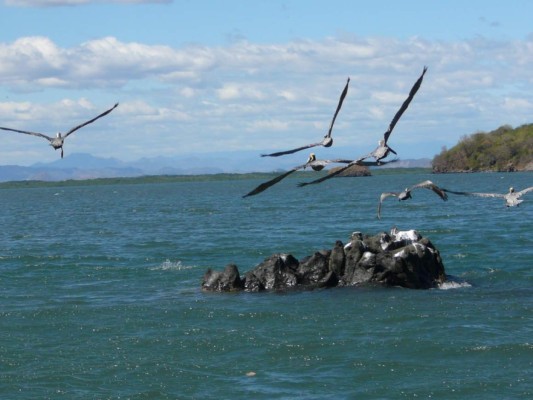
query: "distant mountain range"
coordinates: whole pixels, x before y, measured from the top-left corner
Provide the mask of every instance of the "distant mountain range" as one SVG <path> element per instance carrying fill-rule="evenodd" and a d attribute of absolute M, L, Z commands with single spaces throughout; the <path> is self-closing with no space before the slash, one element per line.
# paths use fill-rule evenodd
<path fill-rule="evenodd" d="M 235 152 L 177 157 L 143 158 L 136 161 L 126 162 L 113 158 L 103 158 L 84 153 L 74 153 L 49 163 L 36 163 L 30 166 L 5 165 L 0 167 L 0 182 L 33 180 L 48 181 L 75 180 L 120 177 L 131 177 L 155 175 L 188 175 L 228 173 L 266 172 L 286 170 L 295 166 L 293 158 L 259 158 L 256 152 Z M 431 167 L 431 159 L 417 159 L 415 160 L 401 160 L 396 163 L 388 165 L 387 168 L 398 168 Z"/>

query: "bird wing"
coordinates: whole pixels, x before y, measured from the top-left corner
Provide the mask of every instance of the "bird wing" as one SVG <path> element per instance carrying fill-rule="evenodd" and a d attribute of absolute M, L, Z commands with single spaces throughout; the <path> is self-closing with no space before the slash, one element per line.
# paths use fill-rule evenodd
<path fill-rule="evenodd" d="M 348 77 L 347 82 L 339 99 L 339 103 L 338 104 L 329 128 L 328 133 L 325 137 L 331 137 L 331 135 L 334 123 L 341 108 L 344 100 L 347 94 L 350 78 L 349 79 Z"/>
<path fill-rule="evenodd" d="M 279 182 L 286 177 L 296 171 L 303 168 L 309 164 L 307 163 L 302 165 L 301 165 L 290 170 L 270 180 L 259 185 L 254 189 L 245 195 L 244 194 L 243 198 L 255 195 L 260 193 L 264 191 L 275 184 Z"/>
<path fill-rule="evenodd" d="M 428 67 L 424 66 L 423 72 L 411 89 L 409 95 L 395 115 L 390 124 L 387 131 L 384 134 L 385 145 L 386 144 L 390 135 L 396 124 L 398 122 L 402 115 L 408 107 L 421 85 L 424 76 Z"/>
<path fill-rule="evenodd" d="M 351 162 L 345 166 L 340 168 L 333 172 L 329 173 L 326 175 L 320 178 L 310 182 L 302 182 L 298 184 L 299 188 L 310 184 L 316 184 L 320 183 L 337 175 L 341 173 L 353 165 L 355 165 L 353 161 Z"/>
<path fill-rule="evenodd" d="M 522 190 L 521 191 L 516 193 L 516 198 L 518 198 L 527 193 L 533 191 L 533 186 Z"/>
<path fill-rule="evenodd" d="M 261 154 L 261 157 L 277 157 L 283 155 L 290 154 L 309 148 L 322 145 L 324 143 L 322 142 L 317 142 L 319 143 L 315 143 L 307 145 L 301 147 L 286 151 L 277 152 L 269 154 Z"/>
<path fill-rule="evenodd" d="M 430 180 L 426 180 L 411 187 L 409 190 L 412 190 L 418 188 L 424 188 L 429 189 L 436 193 L 440 198 L 446 201 L 448 197 L 445 191 L 436 185 L 431 181 Z"/>
<path fill-rule="evenodd" d="M 338 169 L 318 179 L 314 180 L 310 182 L 302 182 L 298 183 L 298 186 L 301 187 L 312 184 L 317 184 L 334 177 L 338 175 L 349 168 L 354 165 L 367 166 L 379 166 L 384 165 L 390 163 L 398 162 L 398 158 L 390 161 L 381 162 L 369 161 L 364 161 L 363 162 L 364 158 L 360 158 L 351 162 L 345 166 Z M 338 163 L 346 161 L 343 160 Z"/>
<path fill-rule="evenodd" d="M 443 188 L 442 190 L 447 193 L 450 193 L 458 195 L 474 196 L 481 197 L 490 197 L 505 198 L 506 194 L 494 193 L 485 193 L 467 192 L 451 191 L 453 190 L 445 189 Z"/>
<path fill-rule="evenodd" d="M 41 133 L 28 131 L 13 129 L 12 128 L 0 127 L 0 129 L 8 131 L 11 131 L 25 134 L 32 135 L 44 138 L 52 142 L 53 138 Z"/>
<path fill-rule="evenodd" d="M 286 151 L 282 151 L 268 154 L 261 154 L 261 157 L 276 157 L 284 155 L 290 154 L 306 149 L 318 146 L 324 145 L 324 141 L 314 143 Z M 344 100 L 347 94 L 350 78 L 348 78 L 347 82 L 339 99 L 339 103 L 338 104 L 332 120 L 327 134 L 325 137 L 330 139 L 334 123 L 341 108 Z"/>
<path fill-rule="evenodd" d="M 317 161 L 324 164 L 325 165 L 333 163 L 339 163 L 348 164 L 352 162 L 354 160 L 340 159 L 335 159 L 333 160 L 315 160 Z M 310 162 L 309 165 L 312 166 L 312 164 L 315 162 Z"/>
<path fill-rule="evenodd" d="M 104 116 L 108 114 L 116 108 L 119 104 L 120 103 L 116 103 L 115 105 L 106 111 L 90 120 L 87 121 L 69 130 L 64 136 L 65 138 L 77 130 L 91 123 Z"/>
<path fill-rule="evenodd" d="M 381 218 L 381 214 L 380 216 L 381 211 L 381 207 L 383 200 L 384 200 L 388 197 L 393 196 L 397 197 L 398 195 L 398 193 L 392 192 L 385 192 L 380 195 L 380 199 L 378 204 L 377 217 L 379 219 Z"/>

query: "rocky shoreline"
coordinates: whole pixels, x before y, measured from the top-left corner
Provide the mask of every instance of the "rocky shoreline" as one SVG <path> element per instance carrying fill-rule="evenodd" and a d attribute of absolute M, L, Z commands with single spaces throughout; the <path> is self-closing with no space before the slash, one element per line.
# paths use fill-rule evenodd
<path fill-rule="evenodd" d="M 208 269 L 204 275 L 201 286 L 205 291 L 224 292 L 244 291 L 249 292 L 299 290 L 345 286 L 354 286 L 368 284 L 377 284 L 385 286 L 396 286 L 414 289 L 428 289 L 437 287 L 446 281 L 446 274 L 439 252 L 428 239 L 423 237 L 414 230 L 402 231 L 393 228 L 390 233 L 383 232 L 372 236 L 364 235 L 360 232 L 354 232 L 346 246 L 339 239 L 332 249 L 321 250 L 300 260 L 289 254 L 273 254 L 241 277 L 238 268 L 235 264 L 228 264 L 222 272 Z"/>

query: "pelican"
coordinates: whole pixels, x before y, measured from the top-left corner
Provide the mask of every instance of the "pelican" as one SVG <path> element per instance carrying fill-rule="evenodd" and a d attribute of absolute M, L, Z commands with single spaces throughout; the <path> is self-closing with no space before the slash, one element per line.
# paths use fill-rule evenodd
<path fill-rule="evenodd" d="M 337 169 L 337 170 L 317 179 L 310 182 L 302 182 L 297 185 L 301 187 L 312 184 L 317 184 L 338 175 L 351 167 L 355 165 L 362 166 L 382 166 L 386 164 L 398 162 L 398 158 L 388 161 L 365 161 L 364 162 L 365 158 L 359 158 L 359 159 L 351 161 L 345 166 Z"/>
<path fill-rule="evenodd" d="M 505 206 L 510 207 L 519 206 L 524 200 L 520 199 L 520 197 L 529 192 L 533 191 L 533 186 L 532 186 L 518 192 L 517 193 L 513 187 L 510 187 L 508 193 L 503 194 L 497 193 L 481 193 L 463 192 L 459 192 L 443 189 L 446 192 L 461 195 L 475 196 L 482 197 L 492 197 L 503 198 L 505 201 Z"/>
<path fill-rule="evenodd" d="M 320 171 L 329 164 L 336 163 L 353 163 L 349 160 L 340 159 L 332 160 L 317 160 L 315 154 L 311 153 L 306 163 L 296 167 L 268 181 L 261 184 L 253 190 L 247 194 L 243 196 L 243 198 L 255 195 L 260 193 L 277 183 L 289 175 L 298 170 L 307 168 L 308 167 L 312 168 L 315 171 Z M 378 164 L 373 161 L 362 161 L 357 165 L 370 166 L 374 166 Z M 397 160 L 392 160 L 390 162 L 394 162 Z"/>
<path fill-rule="evenodd" d="M 392 120 L 387 130 L 384 134 L 384 138 L 379 141 L 376 149 L 370 153 L 353 161 L 352 163 L 345 166 L 332 173 L 313 181 L 300 184 L 301 187 L 310 184 L 316 184 L 322 182 L 335 176 L 354 165 L 360 165 L 361 161 L 366 159 L 372 157 L 376 160 L 378 166 L 382 165 L 383 163 L 382 159 L 388 156 L 391 152 L 396 155 L 398 154 L 388 146 L 387 141 L 395 126 L 402 115 L 408 107 L 414 96 L 422 84 L 423 78 L 427 70 L 427 66 L 424 66 L 422 74 L 415 83 L 412 88 L 407 99 L 404 102 Z"/>
<path fill-rule="evenodd" d="M 328 147 L 332 146 L 333 140 L 331 136 L 334 123 L 339 112 L 341 108 L 345 97 L 346 97 L 350 80 L 349 77 L 345 86 L 341 94 L 337 108 L 335 112 L 328 131 L 324 138 L 321 142 L 311 144 L 290 150 L 286 151 L 277 152 L 269 154 L 262 154 L 261 157 L 276 157 L 297 152 L 305 149 L 317 146 L 321 146 Z"/>
<path fill-rule="evenodd" d="M 377 212 L 377 216 L 379 220 L 382 216 L 380 215 L 382 202 L 388 197 L 392 196 L 397 197 L 399 201 L 403 201 L 412 198 L 411 191 L 418 188 L 424 188 L 429 189 L 436 193 L 442 200 L 446 201 L 448 197 L 444 190 L 440 188 L 429 180 L 427 180 L 422 182 L 405 189 L 401 192 L 385 192 L 381 194 L 379 202 Z"/>
<path fill-rule="evenodd" d="M 0 127 L 0 129 L 8 131 L 12 131 L 25 134 L 37 136 L 47 139 L 52 147 L 56 150 L 61 148 L 61 158 L 63 158 L 63 147 L 65 139 L 71 134 L 77 130 L 87 125 L 108 114 L 117 107 L 120 103 L 116 103 L 113 107 L 92 119 L 72 128 L 62 136 L 61 132 L 56 133 L 56 137 L 51 137 L 47 135 L 41 133 L 21 130 L 13 129 L 12 128 Z"/>
<path fill-rule="evenodd" d="M 387 142 L 395 126 L 407 108 L 422 84 L 423 78 L 427 70 L 427 66 L 424 66 L 422 73 L 411 89 L 407 98 L 402 105 L 395 115 L 390 124 L 386 132 L 384 133 L 384 137 L 378 141 L 378 147 L 370 153 L 361 158 L 364 159 L 372 157 L 378 162 L 382 159 L 388 156 L 391 152 L 396 155 L 398 154 L 392 149 L 388 146 Z"/>
<path fill-rule="evenodd" d="M 301 169 L 305 169 L 308 167 L 312 168 L 315 171 L 320 171 L 327 165 L 333 163 L 350 163 L 350 160 L 344 160 L 340 159 L 334 160 L 317 160 L 315 154 L 311 153 L 307 160 L 305 164 L 300 165 L 270 180 L 259 185 L 255 189 L 243 196 L 243 198 L 261 193 L 262 192 L 271 186 L 272 186 L 291 174 Z"/>

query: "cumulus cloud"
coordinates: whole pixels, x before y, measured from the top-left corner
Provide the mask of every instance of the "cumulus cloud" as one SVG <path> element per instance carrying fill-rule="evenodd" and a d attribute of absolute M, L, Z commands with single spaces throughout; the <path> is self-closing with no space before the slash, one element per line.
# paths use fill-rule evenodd
<path fill-rule="evenodd" d="M 106 126 L 113 134 L 107 136 L 111 142 L 127 131 L 129 139 L 145 144 L 137 147 L 147 153 L 159 146 L 179 152 L 207 148 L 224 150 L 239 149 L 244 142 L 247 148 L 273 148 L 275 143 L 296 146 L 320 139 L 326 131 L 347 77 L 351 78 L 350 89 L 334 129 L 335 145 L 358 146 L 375 145 L 425 65 L 429 66 L 423 85 L 392 136 L 397 151 L 404 142 L 413 151 L 413 140 L 424 140 L 438 152 L 442 145 L 452 146 L 460 136 L 482 129 L 493 129 L 502 124 L 516 125 L 529 122 L 533 113 L 532 80 L 529 67 L 533 62 L 533 38 L 504 42 L 477 38 L 459 42 L 430 41 L 415 37 L 405 40 L 385 38 L 328 38 L 321 40 L 297 40 L 285 43 L 260 44 L 241 41 L 222 46 L 189 45 L 178 47 L 122 41 L 115 37 L 102 37 L 65 48 L 46 37 L 24 37 L 11 42 L 0 42 L 0 86 L 10 94 L 25 93 L 27 97 L 47 91 L 86 101 L 74 100 L 72 104 L 49 103 L 27 100 L 0 102 L 0 115 L 4 124 L 33 123 L 25 128 L 55 128 L 55 114 L 68 121 L 84 118 L 89 110 L 105 109 L 111 101 L 121 100 L 116 114 L 124 119 L 120 124 Z M 195 140 L 186 147 L 176 146 L 177 138 L 194 135 Z M 119 139 L 110 148 L 120 150 Z M 103 94 L 106 100 L 94 100 Z"/>

